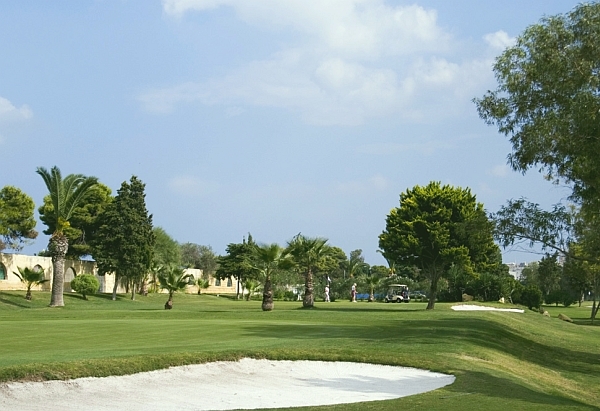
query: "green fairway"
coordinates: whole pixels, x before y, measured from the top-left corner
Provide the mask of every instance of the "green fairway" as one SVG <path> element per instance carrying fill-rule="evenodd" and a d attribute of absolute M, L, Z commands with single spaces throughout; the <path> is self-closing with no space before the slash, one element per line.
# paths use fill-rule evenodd
<path fill-rule="evenodd" d="M 288 359 L 343 360 L 416 367 L 452 374 L 457 377 L 455 384 L 433 392 L 396 400 L 314 408 L 308 409 L 349 410 L 387 410 L 410 409 L 445 410 L 600 410 L 600 327 L 588 325 L 589 307 L 547 307 L 554 319 L 529 311 L 524 314 L 492 312 L 453 312 L 448 304 L 436 304 L 435 311 L 425 311 L 425 303 L 396 304 L 335 302 L 330 304 L 318 303 L 314 310 L 302 310 L 300 302 L 276 302 L 274 312 L 261 312 L 259 300 L 248 302 L 207 295 L 174 295 L 174 310 L 163 310 L 167 295 L 138 296 L 135 302 L 123 296 L 113 303 L 108 296 L 96 295 L 85 301 L 75 294 L 65 294 L 65 308 L 48 308 L 49 293 L 34 293 L 32 302 L 25 301 L 23 292 L 0 292 L 0 381 L 100 376 L 131 373 L 176 365 L 244 357 Z M 579 324 L 566 323 L 555 318 L 560 311 Z"/>

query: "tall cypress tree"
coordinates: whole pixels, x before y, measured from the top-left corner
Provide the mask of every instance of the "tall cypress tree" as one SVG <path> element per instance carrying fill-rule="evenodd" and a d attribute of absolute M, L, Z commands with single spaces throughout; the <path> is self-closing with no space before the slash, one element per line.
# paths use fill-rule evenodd
<path fill-rule="evenodd" d="M 129 183 L 123 182 L 114 200 L 99 217 L 100 225 L 95 241 L 93 255 L 96 261 L 100 274 L 115 273 L 115 285 L 113 291 L 113 300 L 116 300 L 116 291 L 118 282 L 123 281 L 130 285 L 131 293 L 131 298 L 135 299 L 136 286 L 141 282 L 149 271 L 153 257 L 155 239 L 152 223 L 152 215 L 148 214 L 145 202 L 145 185 L 136 176 L 132 176 Z"/>

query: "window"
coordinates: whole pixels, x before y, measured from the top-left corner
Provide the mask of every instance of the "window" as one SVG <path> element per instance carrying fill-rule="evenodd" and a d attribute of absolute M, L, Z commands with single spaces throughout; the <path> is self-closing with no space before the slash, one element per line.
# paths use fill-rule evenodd
<path fill-rule="evenodd" d="M 215 286 L 221 286 L 221 280 L 217 278 L 216 280 L 215 278 Z"/>
<path fill-rule="evenodd" d="M 0 264 L 0 280 L 6 280 L 7 278 L 6 270 L 5 266 L 1 263 Z"/>
<path fill-rule="evenodd" d="M 227 280 L 227 287 L 232 287 L 232 280 L 230 276 Z"/>

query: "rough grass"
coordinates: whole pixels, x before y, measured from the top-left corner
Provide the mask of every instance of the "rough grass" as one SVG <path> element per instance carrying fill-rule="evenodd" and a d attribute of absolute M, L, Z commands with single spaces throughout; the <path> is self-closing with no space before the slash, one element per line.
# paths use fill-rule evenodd
<path fill-rule="evenodd" d="M 305 311 L 298 302 L 276 302 L 274 312 L 262 312 L 258 301 L 239 301 L 207 295 L 175 295 L 173 311 L 163 310 L 166 295 L 151 295 L 131 301 L 124 295 L 114 302 L 106 295 L 90 296 L 89 302 L 74 294 L 65 294 L 65 308 L 48 308 L 49 293 L 34 293 L 33 302 L 25 301 L 23 292 L 0 292 L 0 381 L 62 379 L 78 377 L 126 374 L 179 365 L 219 360 L 234 360 L 244 357 L 283 359 L 342 360 L 417 367 L 453 374 L 458 378 L 453 385 L 428 393 L 396 400 L 336 406 L 305 408 L 313 410 L 385 410 L 410 409 L 446 410 L 600 410 L 600 327 L 589 326 L 589 307 L 546 307 L 553 319 L 528 311 L 524 314 L 489 312 L 453 312 L 448 304 L 436 304 L 435 311 L 425 311 L 425 303 L 398 304 L 337 302 L 328 304 L 318 302 L 315 309 Z M 576 322 L 567 323 L 556 318 L 560 311 Z"/>

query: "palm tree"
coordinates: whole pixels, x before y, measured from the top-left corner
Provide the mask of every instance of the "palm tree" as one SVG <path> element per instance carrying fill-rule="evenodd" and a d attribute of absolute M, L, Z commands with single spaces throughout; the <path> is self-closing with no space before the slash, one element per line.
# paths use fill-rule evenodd
<path fill-rule="evenodd" d="M 54 230 L 49 241 L 48 249 L 53 262 L 53 271 L 52 290 L 50 307 L 64 306 L 63 296 L 64 280 L 64 264 L 65 256 L 68 250 L 68 239 L 64 233 L 64 229 L 70 226 L 69 221 L 75 208 L 79 206 L 87 192 L 97 183 L 97 178 L 89 177 L 79 174 L 70 174 L 63 179 L 59 168 L 55 166 L 49 171 L 43 167 L 38 167 L 36 171 L 43 179 L 49 192 L 53 209 L 48 216 L 48 222 L 49 228 Z"/>
<path fill-rule="evenodd" d="M 273 244 L 266 244 L 256 245 L 253 250 L 253 255 L 255 262 L 254 268 L 256 268 L 261 274 L 264 280 L 263 290 L 262 311 L 270 311 L 274 308 L 272 284 L 273 275 L 280 269 L 284 268 L 284 267 L 289 260 L 285 257 L 283 248 L 274 242 Z"/>
<path fill-rule="evenodd" d="M 378 276 L 374 275 L 370 275 L 372 276 L 368 276 L 363 279 L 364 284 L 365 284 L 369 287 L 370 291 L 369 295 L 368 302 L 373 302 L 375 298 L 374 297 L 374 289 L 378 287 L 381 283 L 382 278 Z"/>
<path fill-rule="evenodd" d="M 327 244 L 327 239 L 318 237 L 311 238 L 298 234 L 289 242 L 285 253 L 290 255 L 296 266 L 305 278 L 305 292 L 303 302 L 303 308 L 314 308 L 314 289 L 313 274 L 316 269 L 317 265 L 329 252 L 330 248 Z"/>
<path fill-rule="evenodd" d="M 30 301 L 32 298 L 31 292 L 31 288 L 34 286 L 41 285 L 49 280 L 45 278 L 43 269 L 40 268 L 36 270 L 25 267 L 26 268 L 17 267 L 19 272 L 19 273 L 12 271 L 21 281 L 27 285 L 27 289 L 25 298 Z"/>
<path fill-rule="evenodd" d="M 158 277 L 160 288 L 168 291 L 169 297 L 165 305 L 165 309 L 171 309 L 173 305 L 173 294 L 176 292 L 185 290 L 187 285 L 193 284 L 193 275 L 186 273 L 184 268 L 173 266 L 169 266 L 162 270 Z"/>
<path fill-rule="evenodd" d="M 247 301 L 250 301 L 251 297 L 258 289 L 260 285 L 260 284 L 257 280 L 251 279 L 246 279 L 244 283 L 244 287 L 248 290 Z"/>
<path fill-rule="evenodd" d="M 208 279 L 199 278 L 196 280 L 196 284 L 198 288 L 198 292 L 197 290 L 198 295 L 200 295 L 203 289 L 207 289 L 210 285 L 210 283 Z"/>

